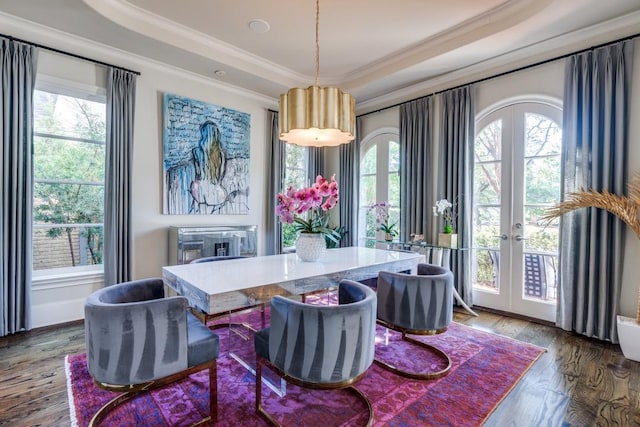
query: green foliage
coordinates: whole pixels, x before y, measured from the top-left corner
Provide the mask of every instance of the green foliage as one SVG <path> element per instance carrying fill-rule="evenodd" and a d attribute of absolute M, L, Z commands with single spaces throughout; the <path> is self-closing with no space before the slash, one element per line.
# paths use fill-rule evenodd
<path fill-rule="evenodd" d="M 329 236 L 325 235 L 326 245 L 328 249 L 335 248 L 339 246 L 340 242 L 345 235 L 346 235 L 346 231 L 344 227 L 342 226 L 332 227 L 333 233 L 334 231 L 333 235 L 336 237 L 337 241 L 328 237 Z"/>
<path fill-rule="evenodd" d="M 69 224 L 69 227 L 53 227 L 48 229 L 47 234 L 50 238 L 55 239 L 66 233 L 73 266 L 78 264 L 74 258 L 72 232 L 79 227 L 74 224 L 101 224 L 103 220 L 105 151 L 104 143 L 106 130 L 104 105 L 78 99 L 37 91 L 36 96 L 35 132 L 46 136 L 35 136 L 34 141 L 34 175 L 36 180 L 45 180 L 54 182 L 36 182 L 34 186 L 34 222 L 41 224 Z M 93 264 L 102 264 L 103 230 L 98 226 L 80 227 L 80 236 L 86 240 Z M 50 137 L 45 135 L 58 135 L 62 137 Z"/>

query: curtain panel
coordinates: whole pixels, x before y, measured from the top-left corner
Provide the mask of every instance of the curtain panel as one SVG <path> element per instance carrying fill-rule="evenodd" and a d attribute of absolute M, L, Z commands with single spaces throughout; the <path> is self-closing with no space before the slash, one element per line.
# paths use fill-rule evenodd
<path fill-rule="evenodd" d="M 348 144 L 342 144 L 339 148 L 339 180 L 340 203 L 338 204 L 339 210 L 339 223 L 344 229 L 345 233 L 340 243 L 340 247 L 358 246 L 358 224 L 359 202 L 360 155 L 360 143 L 362 135 L 362 117 L 356 117 L 356 137 L 354 141 Z"/>
<path fill-rule="evenodd" d="M 136 74 L 121 69 L 109 68 L 107 87 L 107 136 L 105 174 L 104 227 L 104 284 L 108 286 L 130 280 L 132 267 L 131 198 L 134 125 L 136 81 Z"/>
<path fill-rule="evenodd" d="M 267 198 L 266 196 L 265 233 L 265 251 L 266 255 L 281 254 L 282 246 L 282 240 L 281 223 L 279 217 L 275 214 L 276 198 L 276 194 L 283 191 L 284 173 L 284 142 L 279 139 L 279 133 L 278 112 L 269 110 L 270 130 L 270 139 L 267 147 L 266 158 L 267 162 L 266 166 L 267 176 L 271 178 L 267 180 L 266 190 Z"/>
<path fill-rule="evenodd" d="M 2 138 L 0 161 L 1 186 L 2 186 L 0 217 L 0 336 L 4 336 L 31 328 L 32 237 L 33 161 L 33 96 L 35 85 L 38 51 L 35 47 L 0 37 L 0 70 L 2 81 L 0 113 L 0 130 Z"/>
<path fill-rule="evenodd" d="M 562 164 L 563 194 L 581 189 L 605 190 L 617 194 L 625 194 L 628 175 L 628 130 L 633 41 L 624 41 L 568 57 L 566 62 L 563 116 L 563 141 Z M 617 343 L 616 316 L 618 312 L 622 277 L 625 225 L 612 215 L 603 210 L 587 208 L 566 215 L 561 219 L 560 236 L 560 280 L 558 292 L 557 323 L 562 329 Z"/>
<path fill-rule="evenodd" d="M 456 228 L 458 235 L 458 245 L 464 248 L 471 248 L 471 234 L 473 199 L 473 161 L 475 130 L 475 109 L 474 90 L 470 85 L 441 93 L 442 111 L 440 131 L 439 164 L 438 168 L 439 188 L 438 194 L 455 204 L 457 209 Z M 455 287 L 462 298 L 469 306 L 473 303 L 471 272 L 472 250 L 453 250 L 451 256 L 451 268 L 455 278 Z"/>
<path fill-rule="evenodd" d="M 307 177 L 310 185 L 314 183 L 318 175 L 323 175 L 325 178 L 330 179 L 330 176 L 324 176 L 328 173 L 325 170 L 325 154 L 324 152 L 325 148 L 317 147 L 308 147 L 308 170 Z"/>
<path fill-rule="evenodd" d="M 424 97 L 400 105 L 399 113 L 400 171 L 400 241 L 408 241 L 411 234 L 429 235 L 433 217 L 432 208 L 436 200 L 433 190 L 433 184 L 438 177 L 432 166 L 432 160 L 434 156 L 434 144 L 432 140 L 432 97 Z"/>

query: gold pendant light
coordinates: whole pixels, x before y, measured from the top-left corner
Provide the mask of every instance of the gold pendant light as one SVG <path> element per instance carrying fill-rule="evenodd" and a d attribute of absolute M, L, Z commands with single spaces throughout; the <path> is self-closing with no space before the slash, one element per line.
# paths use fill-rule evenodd
<path fill-rule="evenodd" d="M 335 146 L 353 141 L 355 134 L 355 101 L 350 94 L 334 87 L 318 87 L 319 59 L 319 0 L 316 0 L 316 29 L 315 84 L 307 88 L 292 88 L 285 94 L 280 95 L 279 114 L 279 121 L 280 139 L 292 144 L 303 146 Z"/>

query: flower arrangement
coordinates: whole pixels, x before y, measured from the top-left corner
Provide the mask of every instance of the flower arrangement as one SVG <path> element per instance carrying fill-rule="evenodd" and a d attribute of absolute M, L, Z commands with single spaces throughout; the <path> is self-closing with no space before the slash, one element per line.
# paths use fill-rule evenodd
<path fill-rule="evenodd" d="M 389 235 L 390 237 L 394 237 L 398 235 L 398 231 L 396 229 L 397 223 L 390 224 L 389 222 L 390 218 L 389 213 L 389 209 L 393 206 L 388 202 L 378 202 L 370 205 L 367 212 L 375 211 L 376 219 L 376 224 L 378 225 L 378 229 Z"/>
<path fill-rule="evenodd" d="M 278 193 L 277 198 L 276 214 L 280 217 L 281 221 L 289 224 L 294 223 L 296 231 L 303 233 L 321 233 L 333 242 L 338 243 L 341 236 L 336 230 L 328 226 L 328 211 L 335 207 L 339 200 L 339 193 L 337 183 L 333 174 L 330 182 L 321 175 L 318 175 L 314 184 L 309 187 L 297 189 L 290 186 L 285 193 Z"/>
<path fill-rule="evenodd" d="M 452 203 L 445 199 L 439 199 L 433 207 L 433 215 L 437 217 L 437 216 L 441 216 L 443 220 L 443 232 L 446 234 L 451 234 L 455 232 L 455 221 L 456 213 L 455 211 L 456 203 Z"/>
<path fill-rule="evenodd" d="M 583 208 L 592 207 L 602 209 L 611 213 L 627 224 L 640 240 L 640 174 L 636 174 L 628 184 L 629 196 L 618 195 L 605 191 L 598 192 L 594 190 L 582 190 L 575 192 L 568 193 L 565 197 L 564 201 L 546 210 L 541 219 L 544 223 L 549 224 L 555 219 L 567 213 Z M 640 294 L 639 292 L 636 308 L 636 322 L 640 323 Z"/>

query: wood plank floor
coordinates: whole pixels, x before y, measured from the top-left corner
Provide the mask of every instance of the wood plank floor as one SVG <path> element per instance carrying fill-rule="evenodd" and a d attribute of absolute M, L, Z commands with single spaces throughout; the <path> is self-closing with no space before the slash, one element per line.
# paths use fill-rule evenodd
<path fill-rule="evenodd" d="M 640 426 L 640 363 L 625 360 L 618 346 L 584 338 L 553 327 L 482 311 L 477 318 L 456 310 L 455 320 L 467 325 L 535 344 L 548 349 L 496 410 L 485 425 L 494 426 Z M 40 329 L 0 339 L 0 426 L 68 426 L 70 422 L 63 359 L 65 355 L 84 352 L 84 330 L 81 322 Z"/>

